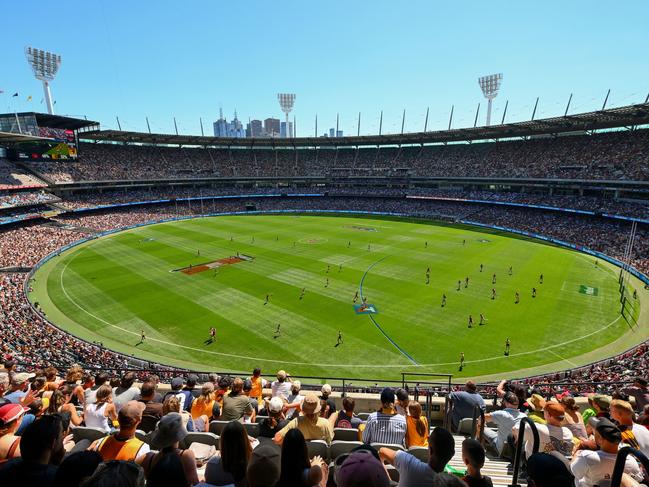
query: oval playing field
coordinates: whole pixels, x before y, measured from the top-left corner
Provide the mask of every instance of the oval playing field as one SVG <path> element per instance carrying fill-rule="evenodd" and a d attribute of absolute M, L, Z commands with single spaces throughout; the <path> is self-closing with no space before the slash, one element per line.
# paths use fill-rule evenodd
<path fill-rule="evenodd" d="M 193 219 L 141 227 L 86 242 L 48 261 L 35 273 L 30 300 L 38 302 L 52 322 L 80 337 L 138 357 L 199 370 L 249 371 L 259 365 L 269 374 L 282 367 L 292 374 L 397 379 L 401 371 L 452 373 L 459 376 L 522 375 L 572 367 L 620 352 L 645 338 L 646 333 L 620 316 L 617 269 L 587 255 L 536 241 L 464 227 L 432 223 L 357 217 L 286 215 L 244 215 Z M 460 352 L 467 357 L 463 371 L 458 371 Z M 208 330 L 216 327 L 216 339 L 210 342 Z M 504 355 L 507 337 L 511 344 L 509 356 Z"/>

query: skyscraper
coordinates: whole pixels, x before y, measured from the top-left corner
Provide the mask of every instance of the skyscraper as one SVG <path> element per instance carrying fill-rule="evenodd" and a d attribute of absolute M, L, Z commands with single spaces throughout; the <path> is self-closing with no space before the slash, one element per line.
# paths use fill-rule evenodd
<path fill-rule="evenodd" d="M 280 137 L 283 138 L 288 138 L 293 137 L 293 122 L 289 122 L 289 128 L 288 133 L 287 135 L 286 128 L 286 122 L 281 122 L 280 125 Z"/>
<path fill-rule="evenodd" d="M 228 137 L 228 124 L 226 120 L 223 115 L 223 111 L 220 107 L 220 118 L 213 124 L 214 132 L 214 137 Z"/>
<path fill-rule="evenodd" d="M 236 110 L 235 109 L 233 122 L 229 122 L 224 118 L 222 109 L 220 109 L 220 119 L 213 123 L 214 131 L 214 135 L 217 137 L 225 137 L 242 138 L 246 136 L 243 124 L 238 119 Z"/>
<path fill-rule="evenodd" d="M 251 120 L 247 127 L 246 133 L 247 137 L 258 137 L 262 136 L 263 130 L 263 126 L 262 121 L 258 120 Z"/>
<path fill-rule="evenodd" d="M 275 118 L 268 118 L 264 120 L 264 131 L 266 136 L 271 137 L 278 137 L 280 134 L 280 120 Z"/>

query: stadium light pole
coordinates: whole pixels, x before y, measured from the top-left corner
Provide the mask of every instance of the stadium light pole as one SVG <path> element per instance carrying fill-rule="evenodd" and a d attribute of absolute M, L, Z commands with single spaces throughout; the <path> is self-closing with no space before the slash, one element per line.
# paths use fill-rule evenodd
<path fill-rule="evenodd" d="M 501 73 L 480 77 L 478 81 L 484 96 L 488 100 L 487 115 L 486 125 L 489 126 L 491 122 L 492 101 L 498 95 L 503 75 Z"/>
<path fill-rule="evenodd" d="M 296 95 L 294 94 L 282 93 L 277 94 L 278 99 L 281 109 L 285 115 L 285 137 L 288 138 L 290 137 L 289 124 L 289 115 L 293 108 Z"/>
<path fill-rule="evenodd" d="M 61 63 L 61 56 L 50 52 L 30 47 L 25 47 L 25 54 L 28 62 L 32 68 L 35 78 L 43 82 L 44 96 L 49 114 L 54 114 L 53 105 L 50 87 L 50 82 L 54 80 Z"/>

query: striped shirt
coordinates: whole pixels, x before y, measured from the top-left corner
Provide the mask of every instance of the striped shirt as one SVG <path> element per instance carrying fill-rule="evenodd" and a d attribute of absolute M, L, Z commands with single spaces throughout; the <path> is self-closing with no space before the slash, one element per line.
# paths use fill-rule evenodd
<path fill-rule="evenodd" d="M 407 428 L 406 418 L 399 414 L 387 414 L 382 411 L 371 413 L 366 423 L 362 438 L 363 442 L 369 444 L 374 443 L 395 444 L 404 445 L 404 441 Z"/>

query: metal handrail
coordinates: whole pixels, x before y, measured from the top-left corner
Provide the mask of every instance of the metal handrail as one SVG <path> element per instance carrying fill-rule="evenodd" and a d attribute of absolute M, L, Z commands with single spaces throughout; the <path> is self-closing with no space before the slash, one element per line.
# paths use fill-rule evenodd
<path fill-rule="evenodd" d="M 484 430 L 485 416 L 485 412 L 477 403 L 474 407 L 472 420 L 471 435 L 471 439 L 479 440 L 482 436 Z"/>
<path fill-rule="evenodd" d="M 527 424 L 529 425 L 533 434 L 533 454 L 538 452 L 540 443 L 538 431 L 533 421 L 527 417 L 522 417 L 519 424 L 520 424 L 513 466 L 513 470 L 512 481 L 509 487 L 521 487 L 518 481 L 523 453 L 523 449 L 525 426 Z"/>
<path fill-rule="evenodd" d="M 645 471 L 649 471 L 649 459 L 640 451 L 631 447 L 623 447 L 618 452 L 611 479 L 610 487 L 620 487 L 623 473 L 626 463 L 626 459 L 628 455 L 633 455 L 644 467 Z"/>

